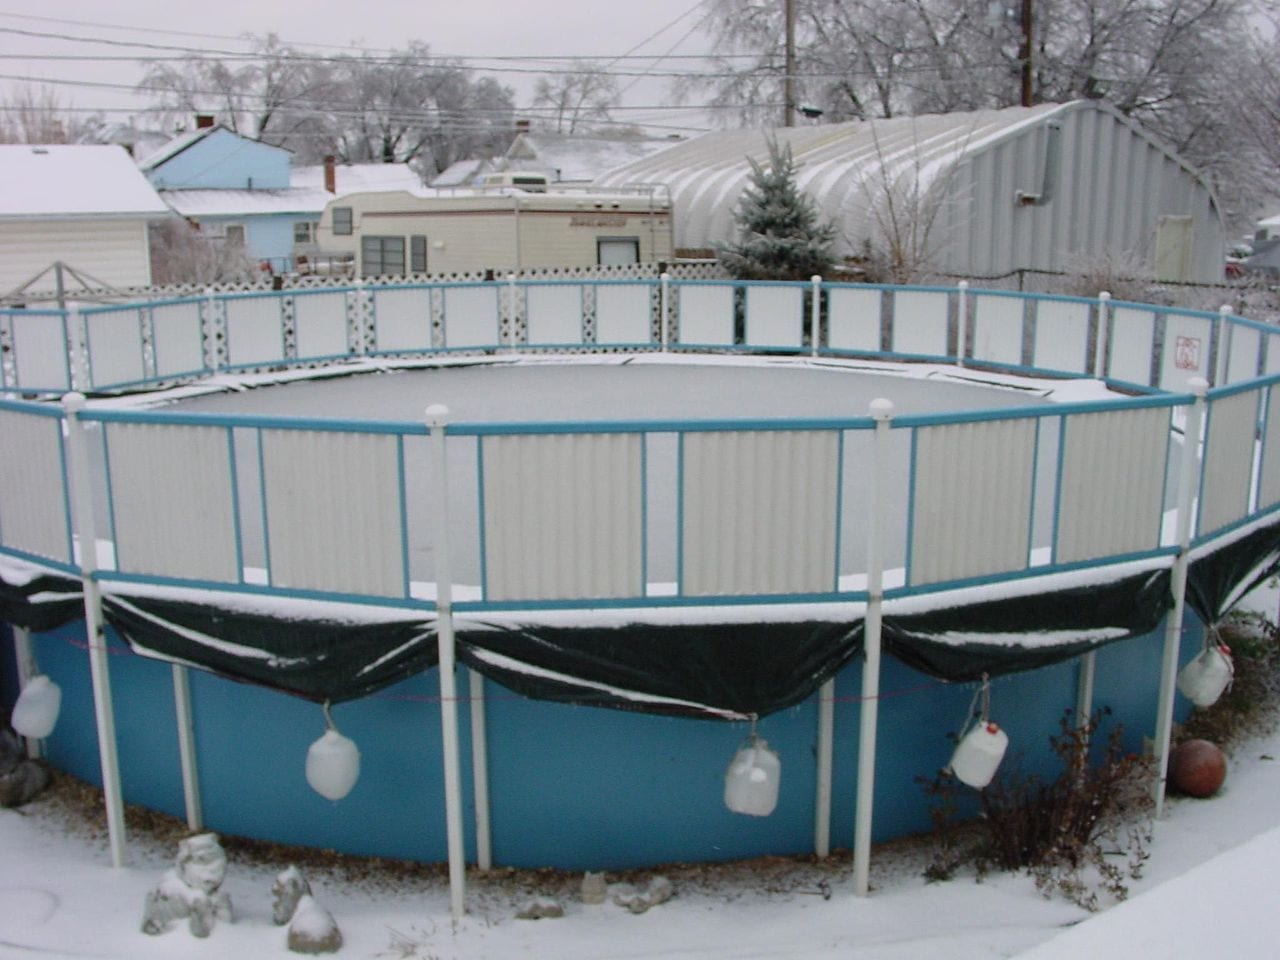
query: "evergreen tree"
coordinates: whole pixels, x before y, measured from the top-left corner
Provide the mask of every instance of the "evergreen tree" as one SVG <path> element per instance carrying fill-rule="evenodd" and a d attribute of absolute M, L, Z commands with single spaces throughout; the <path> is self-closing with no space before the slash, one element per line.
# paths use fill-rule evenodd
<path fill-rule="evenodd" d="M 796 167 L 789 145 L 785 147 L 770 137 L 768 168 L 751 159 L 752 183 L 744 193 L 735 216 L 739 231 L 739 242 L 718 250 L 722 264 L 736 279 L 805 280 L 816 274 L 822 274 L 835 262 L 831 247 L 835 237 L 835 227 L 830 223 L 821 221 L 814 202 L 800 191 L 796 183 Z"/>

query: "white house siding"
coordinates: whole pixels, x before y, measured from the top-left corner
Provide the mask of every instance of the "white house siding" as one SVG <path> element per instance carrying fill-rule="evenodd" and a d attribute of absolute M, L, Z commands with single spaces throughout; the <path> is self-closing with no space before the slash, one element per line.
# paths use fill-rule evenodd
<path fill-rule="evenodd" d="M 59 261 L 92 278 L 114 287 L 147 286 L 151 281 L 147 221 L 142 219 L 48 219 L 44 220 L 0 220 L 0 292 L 10 291 Z M 52 282 L 43 282 L 37 285 L 43 290 L 52 289 Z"/>

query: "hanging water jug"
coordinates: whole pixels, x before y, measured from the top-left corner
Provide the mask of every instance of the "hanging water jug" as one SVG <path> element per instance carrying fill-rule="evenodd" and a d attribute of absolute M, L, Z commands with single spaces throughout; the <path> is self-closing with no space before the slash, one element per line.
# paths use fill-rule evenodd
<path fill-rule="evenodd" d="M 309 784 L 315 791 L 330 800 L 340 800 L 350 792 L 359 777 L 360 763 L 360 753 L 354 742 L 331 727 L 309 747 L 306 760 L 306 777 Z"/>
<path fill-rule="evenodd" d="M 34 739 L 43 739 L 49 736 L 54 728 L 60 710 L 61 688 L 46 676 L 42 674 L 31 678 L 24 687 L 12 710 L 11 723 L 14 730 L 22 736 Z"/>
<path fill-rule="evenodd" d="M 768 746 L 767 742 L 753 735 L 736 753 L 726 772 L 724 799 L 726 805 L 732 812 L 754 816 L 768 816 L 774 811 L 778 798 L 780 779 L 780 761 L 777 754 Z"/>
<path fill-rule="evenodd" d="M 956 778 L 967 785 L 979 789 L 985 788 L 992 780 L 1007 749 L 1008 735 L 994 723 L 984 720 L 976 725 L 960 739 L 951 758 L 950 768 Z"/>
<path fill-rule="evenodd" d="M 1216 702 L 1232 681 L 1234 668 L 1229 648 L 1225 646 L 1208 646 L 1198 655 L 1185 665 L 1179 673 L 1177 687 L 1197 708 L 1207 708 Z"/>

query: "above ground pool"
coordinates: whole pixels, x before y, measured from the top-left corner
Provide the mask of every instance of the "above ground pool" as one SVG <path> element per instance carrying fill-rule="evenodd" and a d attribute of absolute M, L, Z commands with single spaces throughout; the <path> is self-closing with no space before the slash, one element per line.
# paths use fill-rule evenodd
<path fill-rule="evenodd" d="M 42 747 L 54 765 L 104 785 L 115 859 L 124 858 L 123 800 L 186 816 L 190 826 L 354 852 L 450 863 L 457 911 L 463 909 L 463 863 L 602 869 L 854 847 L 855 888 L 866 893 L 869 842 L 928 827 L 928 801 L 915 782 L 944 767 L 982 689 L 1020 764 L 1040 768 L 1063 711 L 1107 707 L 1135 747 L 1149 735 L 1167 758 L 1176 672 L 1240 595 L 1275 570 L 1280 552 L 1280 376 L 1272 328 L 1242 318 L 1147 305 L 942 288 L 684 281 L 663 279 L 399 285 L 227 294 L 73 310 L 0 312 L 4 392 L 0 413 L 0 614 L 12 626 L 21 680 L 42 672 L 62 689 L 63 712 Z M 733 793 L 735 752 L 746 741 L 764 757 L 772 804 Z M 337 776 L 307 776 L 309 748 L 329 743 Z"/>

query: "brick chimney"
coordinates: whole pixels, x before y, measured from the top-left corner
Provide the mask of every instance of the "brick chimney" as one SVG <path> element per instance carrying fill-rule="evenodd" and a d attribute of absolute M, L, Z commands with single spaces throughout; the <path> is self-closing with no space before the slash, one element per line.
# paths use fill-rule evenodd
<path fill-rule="evenodd" d="M 195 126 L 197 130 L 212 128 L 215 124 L 215 117 L 211 114 L 195 114 Z"/>
<path fill-rule="evenodd" d="M 324 177 L 324 189 L 328 192 L 332 194 L 336 193 L 336 169 L 335 165 L 336 159 L 334 155 L 328 155 L 324 157 L 323 173 Z"/>

